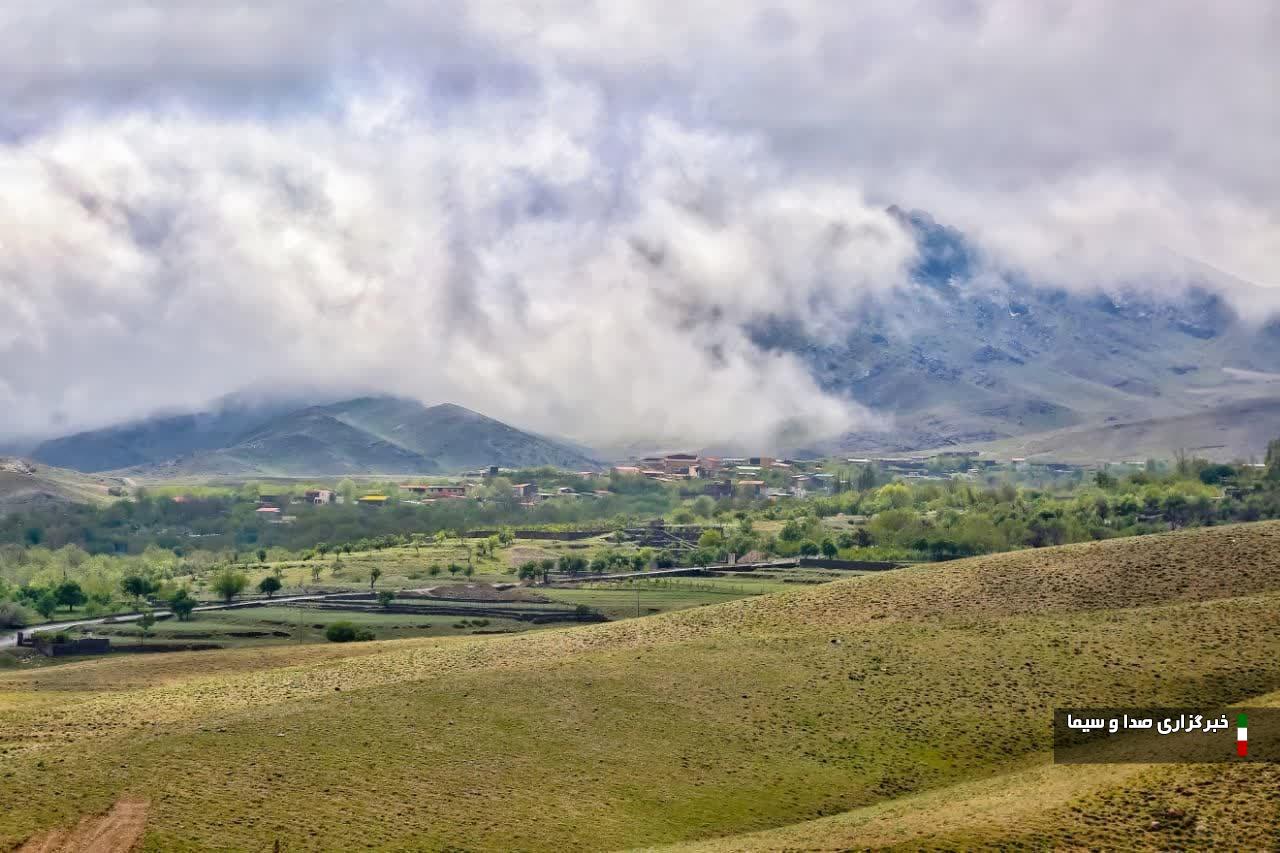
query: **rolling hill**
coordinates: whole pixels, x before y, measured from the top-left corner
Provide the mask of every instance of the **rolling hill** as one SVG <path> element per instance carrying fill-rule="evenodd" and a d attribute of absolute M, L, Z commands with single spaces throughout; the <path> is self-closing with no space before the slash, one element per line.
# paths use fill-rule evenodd
<path fill-rule="evenodd" d="M 114 477 L 86 475 L 79 472 L 54 468 L 12 457 L 0 457 L 0 515 L 16 510 L 23 510 L 56 503 L 105 503 L 115 499 L 108 491 L 114 487 L 123 491 L 125 487 L 124 480 Z"/>
<path fill-rule="evenodd" d="M 75 436 L 42 445 L 32 454 L 38 459 L 72 459 L 90 471 L 127 457 L 147 459 L 124 470 L 131 477 L 148 478 L 227 476 L 298 476 L 348 474 L 443 473 L 494 465 L 513 468 L 552 465 L 564 468 L 593 468 L 599 464 L 577 448 L 512 427 L 452 403 L 426 407 L 415 401 L 379 395 L 282 412 L 248 422 L 243 412 L 162 420 Z"/>
<path fill-rule="evenodd" d="M 115 808 L 145 818 L 144 850 L 263 849 L 406 849 L 547 850 L 697 845 L 712 849 L 961 849 L 1012 847 L 1257 849 L 1275 845 L 1277 809 L 1271 765 L 1055 766 L 1050 762 L 1050 717 L 1054 706 L 1276 704 L 1280 681 L 1280 523 L 1265 522 L 1013 553 L 925 566 L 643 619 L 510 637 L 402 640 L 378 643 L 110 658 L 0 675 L 0 748 L 16 784 L 0 788 L 0 846 Z"/>

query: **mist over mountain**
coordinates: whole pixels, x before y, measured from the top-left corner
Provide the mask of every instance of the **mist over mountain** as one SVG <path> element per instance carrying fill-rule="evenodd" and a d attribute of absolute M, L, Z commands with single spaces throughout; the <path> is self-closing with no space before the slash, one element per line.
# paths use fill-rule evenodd
<path fill-rule="evenodd" d="M 677 12 L 559 0 L 518 9 L 490 0 L 431 7 L 372 0 L 357 12 L 334 5 L 219 2 L 160 16 L 143 0 L 123 0 L 86 15 L 78 2 L 0 7 L 0 175 L 0 444 L 13 445 L 175 413 L 213 412 L 220 397 L 244 388 L 317 388 L 314 405 L 372 392 L 459 404 L 531 430 L 600 445 L 815 447 L 850 434 L 915 433 L 888 445 L 997 435 L 1113 417 L 1186 412 L 1217 394 L 1253 393 L 1221 370 L 1262 370 L 1273 349 L 1264 329 L 1280 303 L 1276 77 L 1280 16 L 1268 0 L 1240 0 L 1220 8 L 1170 0 L 1154 16 L 1145 4 L 987 0 L 836 4 L 767 0 L 683 2 Z M 171 425 L 220 442 L 220 424 Z"/>

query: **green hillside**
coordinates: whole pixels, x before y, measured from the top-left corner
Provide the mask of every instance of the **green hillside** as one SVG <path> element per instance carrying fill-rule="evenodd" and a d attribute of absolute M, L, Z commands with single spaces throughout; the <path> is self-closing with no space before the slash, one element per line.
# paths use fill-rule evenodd
<path fill-rule="evenodd" d="M 575 470 L 595 467 L 599 464 L 574 447 L 529 433 L 451 403 L 424 408 L 419 402 L 392 397 L 366 397 L 281 414 L 248 430 L 227 446 L 128 470 L 137 477 L 267 476 L 288 477 L 334 474 L 410 474 L 455 472 L 491 465 L 516 468 L 548 465 Z"/>
<path fill-rule="evenodd" d="M 601 849 L 704 842 L 740 849 L 780 846 L 971 847 L 981 843 L 1083 844 L 1106 837 L 1105 828 L 1079 829 L 1044 816 L 1081 801 L 1101 815 L 1124 813 L 1107 792 L 1156 784 L 1114 769 L 1049 767 L 1050 711 L 1056 705 L 1228 704 L 1280 690 L 1280 523 L 1268 522 L 1006 554 L 910 569 L 624 622 L 495 638 L 415 639 L 342 647 L 278 648 L 105 659 L 0 675 L 0 748 L 11 783 L 0 790 L 0 846 L 105 810 L 118 801 L 146 811 L 145 850 L 280 849 Z M 1191 833 L 1237 849 L 1267 830 L 1267 770 L 1237 767 L 1236 804 L 1218 812 L 1207 794 Z M 1181 846 L 1158 834 L 1123 836 L 1128 847 Z M 1045 796 L 1044 811 L 1025 801 L 1026 789 Z"/>

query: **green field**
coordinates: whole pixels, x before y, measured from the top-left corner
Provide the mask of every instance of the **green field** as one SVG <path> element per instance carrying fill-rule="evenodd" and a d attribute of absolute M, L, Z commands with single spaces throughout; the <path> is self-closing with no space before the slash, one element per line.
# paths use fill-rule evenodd
<path fill-rule="evenodd" d="M 228 646 L 325 642 L 324 627 L 334 622 L 344 621 L 370 629 L 378 640 L 422 636 L 454 636 L 470 634 L 474 631 L 526 631 L 532 626 L 519 620 L 488 618 L 485 625 L 459 624 L 467 617 L 348 611 L 319 611 L 306 608 L 282 607 L 260 607 L 197 614 L 196 618 L 185 622 L 169 619 L 157 622 L 144 642 L 210 642 Z M 135 642 L 141 640 L 139 627 L 128 623 L 94 626 L 93 634 Z"/>
<path fill-rule="evenodd" d="M 1055 767 L 1048 762 L 1048 716 L 1055 705 L 1276 703 L 1280 682 L 1280 523 L 1262 523 L 998 555 L 902 570 L 625 621 L 499 637 L 432 638 L 103 659 L 0 675 L 0 747 L 9 785 L 0 790 L 0 847 L 126 801 L 147 812 L 143 850 L 280 849 L 600 849 L 685 844 L 727 849 L 1073 847 L 1261 849 L 1276 846 L 1275 772 L 1264 767 Z M 1192 819 L 1150 830 L 1153 808 L 1190 808 Z M 1229 785 L 1233 797 L 1195 792 Z"/>

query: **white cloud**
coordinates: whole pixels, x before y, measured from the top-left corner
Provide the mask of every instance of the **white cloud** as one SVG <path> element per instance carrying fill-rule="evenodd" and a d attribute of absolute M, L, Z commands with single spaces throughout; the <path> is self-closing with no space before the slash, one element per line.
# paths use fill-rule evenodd
<path fill-rule="evenodd" d="M 1138 284 L 1158 290 L 1183 286 L 1190 258 L 1261 285 L 1279 285 L 1273 246 L 1280 244 L 1280 104 L 1275 97 L 1280 19 L 1270 0 L 1120 4 L 1091 0 L 881 0 L 853 5 L 808 0 L 637 4 L 556 0 L 525 7 L 485 0 L 432 9 L 402 2 L 154 6 L 126 1 L 90 11 L 74 0 L 0 8 L 0 139 L 0 404 L 0 436 L 95 425 L 169 406 L 195 407 L 246 384 L 361 386 L 461 402 L 526 425 L 598 441 L 667 434 L 693 443 L 729 437 L 760 443 L 797 418 L 823 433 L 867 424 L 871 414 L 819 390 L 796 359 L 759 352 L 741 325 L 768 315 L 796 315 L 817 335 L 838 336 L 829 319 L 862 298 L 899 284 L 911 251 L 884 206 L 924 208 L 977 238 L 996 261 L 1058 285 Z M 1268 291 L 1238 290 L 1234 299 L 1248 313 L 1275 307 Z"/>

